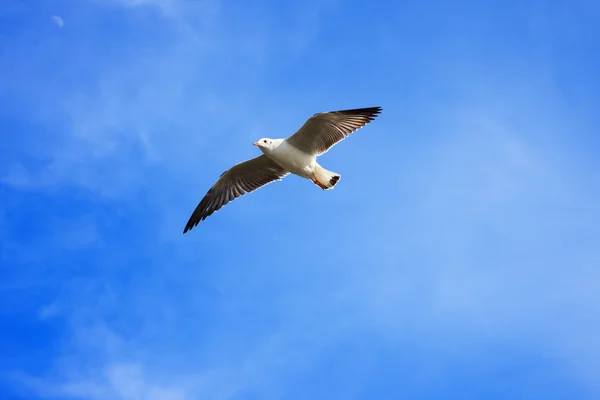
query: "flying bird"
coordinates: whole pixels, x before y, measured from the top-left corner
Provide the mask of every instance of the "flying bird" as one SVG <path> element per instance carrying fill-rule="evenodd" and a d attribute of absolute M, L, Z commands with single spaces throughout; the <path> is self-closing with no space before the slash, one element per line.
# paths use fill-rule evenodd
<path fill-rule="evenodd" d="M 231 201 L 241 196 L 254 191 L 265 185 L 282 179 L 291 173 L 310 180 L 323 190 L 332 189 L 341 178 L 340 174 L 327 170 L 317 163 L 317 157 L 325 153 L 332 147 L 360 128 L 375 119 L 382 109 L 381 107 L 363 108 L 315 113 L 292 135 L 284 139 L 263 138 L 253 143 L 262 151 L 262 155 L 237 164 L 222 174 L 201 200 L 192 214 L 183 232 L 184 234 L 213 213 Z"/>

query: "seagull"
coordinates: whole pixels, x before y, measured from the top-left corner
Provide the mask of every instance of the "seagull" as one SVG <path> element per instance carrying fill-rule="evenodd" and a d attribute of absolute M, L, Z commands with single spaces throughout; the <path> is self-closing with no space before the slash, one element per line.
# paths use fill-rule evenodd
<path fill-rule="evenodd" d="M 262 155 L 237 164 L 223 173 L 200 201 L 184 229 L 184 234 L 219 209 L 231 201 L 241 196 L 254 191 L 270 183 L 281 180 L 290 173 L 310 180 L 321 189 L 326 190 L 333 188 L 341 178 L 340 174 L 327 170 L 317 163 L 317 157 L 325 153 L 335 145 L 376 118 L 381 111 L 381 106 L 316 113 L 306 120 L 299 130 L 287 138 L 283 139 L 262 138 L 253 143 L 262 151 Z"/>

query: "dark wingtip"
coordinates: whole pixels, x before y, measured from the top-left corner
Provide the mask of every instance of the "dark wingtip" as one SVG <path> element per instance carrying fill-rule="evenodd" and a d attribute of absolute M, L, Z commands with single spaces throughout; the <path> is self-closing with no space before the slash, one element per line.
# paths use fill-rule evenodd
<path fill-rule="evenodd" d="M 380 113 L 382 111 L 382 107 L 380 106 L 377 106 L 373 107 L 366 108 L 363 110 L 367 111 L 367 110 L 372 112 L 375 113 Z"/>
<path fill-rule="evenodd" d="M 369 113 L 374 116 L 376 116 L 382 112 L 382 107 L 378 106 L 374 107 L 373 107 L 362 109 L 364 112 Z"/>
<path fill-rule="evenodd" d="M 193 214 L 192 216 L 186 225 L 184 229 L 182 234 L 184 234 L 189 231 L 193 229 L 196 225 L 197 226 L 202 219 L 195 219 Z"/>
<path fill-rule="evenodd" d="M 370 121 L 379 115 L 382 111 L 382 106 L 374 106 L 376 107 L 371 107 L 352 109 L 334 111 L 334 113 L 337 113 L 349 115 L 355 115 L 366 116 Z"/>

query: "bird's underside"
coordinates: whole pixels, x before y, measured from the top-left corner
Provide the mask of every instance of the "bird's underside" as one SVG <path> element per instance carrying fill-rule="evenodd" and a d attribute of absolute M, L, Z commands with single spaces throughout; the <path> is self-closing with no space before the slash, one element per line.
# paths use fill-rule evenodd
<path fill-rule="evenodd" d="M 278 148 L 286 150 L 277 152 L 277 148 L 266 150 L 261 148 L 265 154 L 237 164 L 222 174 L 208 191 L 196 207 L 184 229 L 184 234 L 216 211 L 231 201 L 239 197 L 252 192 L 270 183 L 281 180 L 291 172 L 282 166 L 288 154 L 292 157 L 302 154 L 313 160 L 347 137 L 352 133 L 374 120 L 381 111 L 381 107 L 365 108 L 316 113 L 306 121 L 298 131 L 283 141 Z M 318 186 L 324 189 L 332 188 L 340 180 L 340 175 L 326 170 L 313 161 L 310 179 Z M 279 157 L 279 163 L 274 161 Z"/>

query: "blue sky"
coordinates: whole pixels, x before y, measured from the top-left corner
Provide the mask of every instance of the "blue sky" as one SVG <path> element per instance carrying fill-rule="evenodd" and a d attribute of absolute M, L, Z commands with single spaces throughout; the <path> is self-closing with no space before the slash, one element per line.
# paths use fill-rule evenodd
<path fill-rule="evenodd" d="M 4 0 L 0 16 L 0 399 L 441 399 L 600 399 L 600 160 L 600 77 L 600 6 L 591 1 L 416 2 L 298 1 L 227 2 L 219 0 Z M 343 175 L 335 190 L 324 192 L 308 181 L 293 176 L 230 203 L 184 236 L 180 233 L 199 200 L 225 168 L 258 154 L 252 142 L 261 137 L 287 137 L 315 112 L 382 105 L 382 116 L 319 159 L 323 166 Z"/>

